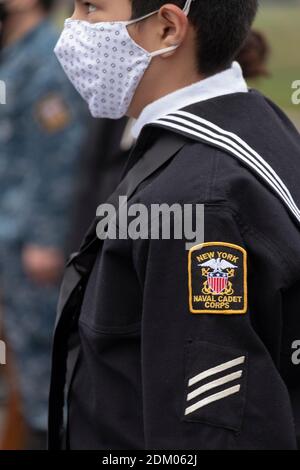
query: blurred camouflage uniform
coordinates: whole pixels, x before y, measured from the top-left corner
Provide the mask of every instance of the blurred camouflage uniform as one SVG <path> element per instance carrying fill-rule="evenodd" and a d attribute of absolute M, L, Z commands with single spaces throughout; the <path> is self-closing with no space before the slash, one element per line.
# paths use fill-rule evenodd
<path fill-rule="evenodd" d="M 51 339 L 59 286 L 39 286 L 28 278 L 23 271 L 21 256 L 23 247 L 30 244 L 64 250 L 69 223 L 77 165 L 81 141 L 84 136 L 85 106 L 65 77 L 53 53 L 53 49 L 57 39 L 56 32 L 49 21 L 43 21 L 38 27 L 28 33 L 22 40 L 2 50 L 0 61 L 0 79 L 6 83 L 7 90 L 6 105 L 0 105 L 0 285 L 3 299 L 6 336 L 15 355 L 24 406 L 25 417 L 32 428 L 39 430 L 46 430 Z"/>

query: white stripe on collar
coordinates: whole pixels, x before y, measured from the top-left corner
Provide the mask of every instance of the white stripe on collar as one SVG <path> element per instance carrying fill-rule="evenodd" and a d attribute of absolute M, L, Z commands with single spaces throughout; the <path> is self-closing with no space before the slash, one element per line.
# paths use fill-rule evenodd
<path fill-rule="evenodd" d="M 224 96 L 229 94 L 241 92 L 248 93 L 248 88 L 242 73 L 240 65 L 235 61 L 230 68 L 224 71 L 205 79 L 166 95 L 150 104 L 144 109 L 135 123 L 131 131 L 134 138 L 137 139 L 143 127 L 150 122 L 159 119 L 165 115 L 176 111 L 192 104 L 220 96 Z"/>
<path fill-rule="evenodd" d="M 284 203 L 295 218 L 300 224 L 300 211 L 290 192 L 280 177 L 268 163 L 259 154 L 237 135 L 231 132 L 224 130 L 213 123 L 191 113 L 183 111 L 178 111 L 162 117 L 150 123 L 165 127 L 189 135 L 194 139 L 206 142 L 224 150 L 245 164 L 257 173 L 272 189 Z"/>

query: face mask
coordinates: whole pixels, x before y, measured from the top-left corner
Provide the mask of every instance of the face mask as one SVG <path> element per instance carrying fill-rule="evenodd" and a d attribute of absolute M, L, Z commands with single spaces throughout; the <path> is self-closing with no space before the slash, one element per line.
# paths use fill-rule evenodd
<path fill-rule="evenodd" d="M 160 10 L 131 21 L 103 22 L 92 24 L 86 21 L 67 19 L 63 31 L 54 51 L 66 74 L 76 89 L 87 103 L 93 117 L 119 119 L 126 114 L 136 90 L 142 78 L 152 59 L 157 56 L 176 49 L 178 45 L 173 46 L 150 53 L 137 44 L 131 37 L 127 29 L 128 25 L 138 22 L 155 14 Z M 183 11 L 188 15 L 192 0 L 187 0 Z"/>

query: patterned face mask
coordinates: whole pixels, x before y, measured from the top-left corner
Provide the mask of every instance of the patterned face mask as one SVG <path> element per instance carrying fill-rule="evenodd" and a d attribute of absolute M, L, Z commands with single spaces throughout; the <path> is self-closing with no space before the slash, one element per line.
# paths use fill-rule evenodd
<path fill-rule="evenodd" d="M 151 62 L 152 58 L 176 49 L 178 45 L 173 46 L 150 53 L 136 43 L 129 34 L 127 26 L 140 21 L 153 15 L 160 10 L 156 10 L 140 18 L 129 21 L 90 23 L 86 21 L 67 19 L 62 33 L 54 50 L 57 57 L 66 74 L 76 89 L 87 103 L 93 117 L 118 119 L 126 115 L 131 102 L 137 88 Z M 192 0 L 187 0 L 183 11 L 188 15 Z"/>

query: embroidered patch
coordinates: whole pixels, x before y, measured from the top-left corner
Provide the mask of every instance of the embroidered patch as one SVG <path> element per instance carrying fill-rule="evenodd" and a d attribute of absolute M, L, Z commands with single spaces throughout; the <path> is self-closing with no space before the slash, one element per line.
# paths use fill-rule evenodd
<path fill-rule="evenodd" d="M 189 287 L 189 308 L 191 313 L 196 314 L 239 314 L 246 313 L 247 309 L 247 253 L 242 247 L 232 244 L 221 242 L 210 242 L 193 247 L 189 252 L 188 265 Z"/>
<path fill-rule="evenodd" d="M 65 128 L 69 124 L 71 119 L 70 112 L 62 97 L 57 94 L 51 94 L 39 101 L 36 108 L 36 116 L 39 123 L 46 131 L 50 133 L 59 131 Z"/>

